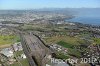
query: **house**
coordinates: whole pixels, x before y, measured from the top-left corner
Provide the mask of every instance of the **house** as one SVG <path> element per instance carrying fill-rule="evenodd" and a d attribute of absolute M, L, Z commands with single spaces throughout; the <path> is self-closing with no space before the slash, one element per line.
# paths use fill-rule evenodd
<path fill-rule="evenodd" d="M 13 43 L 13 47 L 14 51 L 19 51 L 23 50 L 21 43 L 22 42 L 18 42 L 14 44 Z"/>
<path fill-rule="evenodd" d="M 22 53 L 21 58 L 26 59 L 26 57 L 24 53 L 23 55 Z"/>
<path fill-rule="evenodd" d="M 6 49 L 2 49 L 0 52 L 1 54 L 7 57 L 13 57 L 13 55 L 14 55 L 12 50 L 9 48 L 4 48 Z"/>

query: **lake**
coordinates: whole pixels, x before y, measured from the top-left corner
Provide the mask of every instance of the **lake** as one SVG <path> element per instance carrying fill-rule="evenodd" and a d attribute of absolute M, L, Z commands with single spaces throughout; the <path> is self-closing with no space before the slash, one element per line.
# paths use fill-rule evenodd
<path fill-rule="evenodd" d="M 86 24 L 99 25 L 100 25 L 100 9 L 84 9 L 76 10 L 72 9 L 77 12 L 76 13 L 75 15 L 76 17 L 68 20 L 66 21 L 78 22 Z"/>

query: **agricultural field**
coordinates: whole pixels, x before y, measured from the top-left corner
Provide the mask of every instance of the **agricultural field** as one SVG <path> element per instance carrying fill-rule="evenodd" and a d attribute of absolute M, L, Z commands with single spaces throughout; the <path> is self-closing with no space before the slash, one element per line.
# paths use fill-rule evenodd
<path fill-rule="evenodd" d="M 0 46 L 6 45 L 10 45 L 16 42 L 19 42 L 20 41 L 20 37 L 16 35 L 0 35 Z"/>
<path fill-rule="evenodd" d="M 73 56 L 73 55 L 77 57 L 81 57 L 81 54 L 77 49 L 73 48 L 75 45 L 69 43 L 63 42 L 65 41 L 61 41 L 57 43 L 59 45 L 63 47 L 68 48 L 68 54 Z M 63 56 L 62 55 L 62 57 L 63 57 Z"/>
<path fill-rule="evenodd" d="M 93 38 L 94 42 L 95 43 L 100 45 L 100 38 Z"/>
<path fill-rule="evenodd" d="M 57 43 L 60 41 L 63 41 L 67 43 L 75 45 L 79 45 L 80 43 L 79 42 L 83 43 L 85 41 L 80 39 L 81 38 L 76 37 L 64 36 L 52 36 L 54 37 L 49 37 L 44 39 L 48 44 Z"/>
<path fill-rule="evenodd" d="M 12 66 L 21 66 L 19 65 L 25 66 L 29 66 L 28 60 L 26 59 L 22 60 L 21 59 L 20 63 L 16 62 L 13 64 L 10 65 Z"/>

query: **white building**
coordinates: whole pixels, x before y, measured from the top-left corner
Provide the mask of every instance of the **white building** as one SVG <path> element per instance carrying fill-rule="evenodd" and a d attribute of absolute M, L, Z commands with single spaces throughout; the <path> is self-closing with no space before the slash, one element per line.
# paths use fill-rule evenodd
<path fill-rule="evenodd" d="M 14 51 L 19 51 L 23 50 L 21 43 L 22 42 L 18 42 L 14 44 L 13 43 L 13 47 Z"/>
<path fill-rule="evenodd" d="M 12 50 L 9 48 L 4 48 L 6 49 L 2 49 L 0 52 L 2 54 L 7 57 L 12 57 L 14 55 Z"/>
<path fill-rule="evenodd" d="M 22 53 L 21 58 L 26 59 L 26 55 L 24 53 L 23 55 Z"/>

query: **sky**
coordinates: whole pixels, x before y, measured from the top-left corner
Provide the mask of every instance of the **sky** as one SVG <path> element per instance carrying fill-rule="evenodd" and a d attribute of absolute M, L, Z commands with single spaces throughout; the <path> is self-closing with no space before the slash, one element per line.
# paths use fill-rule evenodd
<path fill-rule="evenodd" d="M 100 0 L 0 0 L 0 10 L 1 10 L 5 9 L 3 10 L 8 9 L 32 9 L 47 8 L 100 8 Z"/>

